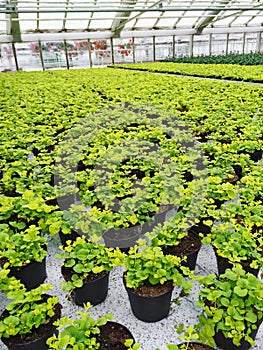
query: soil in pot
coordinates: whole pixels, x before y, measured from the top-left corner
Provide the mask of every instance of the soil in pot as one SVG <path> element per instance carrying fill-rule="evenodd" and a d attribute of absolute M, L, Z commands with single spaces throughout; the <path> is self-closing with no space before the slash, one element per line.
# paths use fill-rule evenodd
<path fill-rule="evenodd" d="M 131 332 L 124 326 L 118 323 L 109 321 L 104 325 L 100 326 L 100 333 L 96 336 L 97 340 L 100 344 L 99 350 L 127 350 L 127 348 L 124 344 L 127 339 L 133 339 L 135 343 L 134 337 L 133 337 Z"/>
<path fill-rule="evenodd" d="M 2 342 L 7 346 L 9 350 L 48 350 L 48 346 L 46 343 L 47 339 L 51 337 L 54 334 L 58 334 L 58 332 L 53 324 L 57 320 L 61 317 L 61 312 L 62 306 L 61 304 L 57 304 L 54 309 L 55 313 L 54 316 L 48 319 L 45 324 L 40 325 L 38 328 L 34 328 L 31 333 L 27 334 L 13 336 L 9 338 L 1 338 Z M 1 319 L 2 319 L 9 315 L 7 309 L 1 314 Z M 46 295 L 45 298 L 49 298 L 49 295 Z"/>
<path fill-rule="evenodd" d="M 71 241 L 75 241 L 78 237 L 82 237 L 80 236 L 82 235 L 77 232 L 73 230 L 68 234 L 64 234 L 64 233 L 60 231 L 59 234 L 60 240 L 63 246 L 66 246 L 66 242 L 69 240 Z"/>
<path fill-rule="evenodd" d="M 191 227 L 188 231 L 196 234 L 203 233 L 201 234 L 206 235 L 210 233 L 213 225 L 209 226 L 203 223 L 208 220 L 214 222 L 214 218 L 212 217 L 207 217 L 205 218 L 201 218 L 198 224 Z"/>
<path fill-rule="evenodd" d="M 161 285 L 161 284 L 152 285 L 147 281 L 141 286 L 135 290 L 126 287 L 124 278 L 124 283 L 129 299 L 132 311 L 135 316 L 142 321 L 147 322 L 155 322 L 159 321 L 167 316 L 169 312 L 170 308 L 172 291 L 173 291 L 173 286 L 171 281 L 168 281 Z"/>
<path fill-rule="evenodd" d="M 108 293 L 109 277 L 109 272 L 105 271 L 100 272 L 102 273 L 95 274 L 91 272 L 86 279 L 83 280 L 83 286 L 79 288 L 75 288 L 71 294 L 72 298 L 76 305 L 84 306 L 82 304 L 89 302 L 93 305 L 96 305 L 102 302 L 106 299 Z M 61 270 L 63 276 L 66 281 L 70 281 L 73 274 L 77 274 L 71 269 L 62 265 Z"/>
<path fill-rule="evenodd" d="M 162 248 L 163 252 L 167 255 L 168 254 L 183 257 L 181 256 L 186 256 L 186 261 L 182 261 L 182 265 L 185 266 L 189 267 L 190 270 L 195 270 L 196 262 L 199 250 L 200 250 L 201 246 L 201 238 L 196 234 L 192 232 L 189 232 L 187 236 L 183 237 L 181 241 L 178 245 L 174 246 L 169 246 Z"/>

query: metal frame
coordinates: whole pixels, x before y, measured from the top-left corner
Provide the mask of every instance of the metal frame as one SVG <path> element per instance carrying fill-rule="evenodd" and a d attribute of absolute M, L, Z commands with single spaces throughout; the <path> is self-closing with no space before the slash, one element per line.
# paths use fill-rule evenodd
<path fill-rule="evenodd" d="M 120 37 L 125 36 L 129 32 L 145 31 L 155 30 L 153 31 L 180 30 L 194 30 L 192 34 L 202 34 L 206 29 L 219 28 L 220 21 L 226 21 L 225 27 L 236 28 L 235 21 L 240 18 L 244 18 L 243 26 L 253 30 L 255 26 L 249 24 L 258 18 L 258 29 L 263 21 L 263 4 L 255 0 L 186 0 L 182 1 L 176 0 L 92 0 L 84 2 L 76 0 L 3 0 L 6 2 L 0 3 L 0 14 L 5 14 L 6 18 L 2 23 L 6 20 L 6 32 L 2 34 L 12 35 L 11 42 L 21 42 L 24 40 L 23 36 L 30 32 L 33 33 L 40 33 L 40 25 L 41 21 L 50 21 L 51 27 L 43 31 L 46 33 L 55 33 L 59 35 L 61 33 L 86 33 L 88 38 L 91 33 L 105 34 L 107 38 L 110 31 L 110 37 Z M 52 28 L 52 21 L 56 20 L 43 15 L 51 13 L 63 13 L 61 28 L 57 29 Z M 85 27 L 80 25 L 77 30 L 71 27 L 71 18 L 68 16 L 75 13 L 80 14 L 78 20 L 85 23 Z M 151 20 L 152 26 L 139 26 L 139 20 L 147 19 Z M 27 22 L 29 24 L 34 21 L 34 26 L 26 31 L 22 29 Z M 165 27 L 160 24 L 160 19 L 166 19 L 170 24 Z M 180 24 L 182 19 L 189 19 L 189 25 L 186 27 Z M 92 25 L 98 21 L 102 25 L 96 28 Z M 30 19 L 30 14 L 35 15 L 34 19 Z M 158 37 L 158 32 L 152 34 Z M 112 25 L 103 25 L 108 22 Z"/>

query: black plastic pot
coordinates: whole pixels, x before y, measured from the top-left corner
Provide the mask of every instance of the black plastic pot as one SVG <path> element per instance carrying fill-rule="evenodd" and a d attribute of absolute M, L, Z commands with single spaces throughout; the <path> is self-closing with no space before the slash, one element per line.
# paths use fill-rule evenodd
<path fill-rule="evenodd" d="M 223 333 L 222 331 L 219 331 L 215 334 L 214 339 L 216 344 L 220 349 L 227 350 L 248 350 L 251 346 L 249 342 L 244 339 L 242 339 L 239 346 L 234 345 L 231 338 L 226 338 Z M 258 328 L 252 331 L 250 335 L 250 337 L 254 340 L 255 340 L 258 330 L 259 327 L 262 321 L 261 319 L 261 322 L 258 323 Z"/>
<path fill-rule="evenodd" d="M 217 262 L 218 271 L 218 275 L 224 274 L 227 268 L 232 269 L 233 265 L 233 264 L 230 263 L 227 258 L 221 257 L 223 256 L 218 255 L 217 250 L 213 246 L 214 249 Z M 245 271 L 250 273 L 256 276 L 257 278 L 259 271 L 259 269 L 256 269 L 252 268 L 247 264 L 242 263 L 242 261 L 238 263 L 240 263 Z"/>
<path fill-rule="evenodd" d="M 254 152 L 250 153 L 249 152 L 250 159 L 254 161 L 255 162 L 257 162 L 262 159 L 262 157 L 263 151 L 261 150 L 255 150 Z"/>
<path fill-rule="evenodd" d="M 29 334 L 18 335 L 7 338 L 2 337 L 1 339 L 3 343 L 7 346 L 9 350 L 48 350 L 49 348 L 46 343 L 47 339 L 51 337 L 54 334 L 58 335 L 58 331 L 53 324 L 56 320 L 60 319 L 62 306 L 61 304 L 57 304 L 54 309 L 55 315 L 46 323 L 41 325 L 31 333 Z M 8 316 L 8 312 L 9 311 L 5 310 L 1 315 L 1 320 Z M 50 297 L 47 294 L 46 297 Z"/>
<path fill-rule="evenodd" d="M 112 247 L 114 248 L 119 247 L 122 251 L 126 252 L 130 249 L 129 248 L 135 245 L 137 240 L 141 237 L 141 226 L 139 225 L 138 225 L 126 228 L 120 228 L 119 230 L 111 229 L 107 231 L 103 234 L 103 237 L 106 247 Z"/>
<path fill-rule="evenodd" d="M 42 262 L 32 262 L 25 266 L 21 267 L 11 267 L 10 270 L 9 277 L 13 276 L 20 280 L 25 286 L 28 290 L 34 289 L 44 282 L 47 276 L 46 267 L 46 257 L 45 257 Z"/>
<path fill-rule="evenodd" d="M 74 199 L 75 201 L 74 195 L 67 195 L 65 196 L 57 197 L 57 203 L 60 208 L 60 210 L 68 210 L 73 203 L 74 205 Z"/>
<path fill-rule="evenodd" d="M 141 233 L 142 235 L 146 233 L 147 232 L 151 232 L 156 225 L 160 223 L 160 224 L 164 223 L 166 219 L 166 215 L 172 210 L 174 209 L 174 205 L 170 204 L 168 205 L 162 206 L 165 207 L 165 210 L 161 212 L 156 213 L 151 219 L 151 221 L 147 222 L 146 221 L 143 225 L 142 223 L 142 231 Z"/>
<path fill-rule="evenodd" d="M 109 277 L 109 271 L 102 276 L 98 277 L 98 279 L 88 282 L 83 284 L 83 286 L 79 288 L 75 288 L 72 293 L 72 298 L 75 304 L 78 305 L 83 306 L 83 304 L 89 302 L 93 305 L 96 305 L 102 302 L 106 299 L 108 293 Z M 65 275 L 65 271 L 70 268 L 65 268 L 63 265 L 61 269 L 63 277 Z"/>
<path fill-rule="evenodd" d="M 183 245 L 185 248 L 186 242 L 189 246 L 183 255 L 184 256 L 186 256 L 186 261 L 182 261 L 182 265 L 187 267 L 191 270 L 195 270 L 197 258 L 201 247 L 201 238 L 196 234 L 192 232 L 188 232 L 188 236 L 184 237 L 178 245 L 174 247 L 173 246 L 169 247 L 165 247 L 161 249 L 165 255 L 169 254 L 177 256 L 182 256 L 181 254 L 177 254 L 176 251 L 179 250 L 180 252 L 180 245 Z"/>
<path fill-rule="evenodd" d="M 10 345 L 10 338 L 1 338 L 2 342 L 7 346 L 9 350 L 48 350 L 49 348 L 47 344 L 46 343 L 47 339 L 51 337 L 54 334 L 58 335 L 58 332 L 54 326 L 52 330 L 51 330 L 44 336 L 39 339 L 36 340 L 31 342 L 25 343 L 15 346 Z"/>
<path fill-rule="evenodd" d="M 99 350 L 113 350 L 117 349 L 120 350 L 126 350 L 127 348 L 124 344 L 124 343 L 127 339 L 131 339 L 135 340 L 132 334 L 128 328 L 121 324 L 116 322 L 109 321 L 104 325 L 100 326 L 100 333 L 96 336 L 97 340 L 100 344 Z"/>
<path fill-rule="evenodd" d="M 156 322 L 161 320 L 167 316 L 169 312 L 170 308 L 172 292 L 173 291 L 173 287 L 167 292 L 158 296 L 154 296 L 150 297 L 146 296 L 141 296 L 135 293 L 133 289 L 128 288 L 125 286 L 128 295 L 132 311 L 135 316 L 140 320 L 146 322 Z M 125 281 L 124 284 L 125 285 Z"/>

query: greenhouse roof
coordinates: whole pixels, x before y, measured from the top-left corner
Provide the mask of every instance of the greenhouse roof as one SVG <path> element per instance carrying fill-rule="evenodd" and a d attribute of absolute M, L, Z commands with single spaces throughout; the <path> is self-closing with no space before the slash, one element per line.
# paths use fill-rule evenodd
<path fill-rule="evenodd" d="M 151 0 L 72 0 L 1 0 L 0 5 L 0 35 L 13 35 L 13 41 L 21 41 L 21 36 L 30 34 L 45 33 L 67 33 L 68 37 L 73 33 L 85 33 L 86 37 L 125 37 L 149 35 L 149 31 L 154 32 L 157 36 L 183 34 L 197 34 L 213 32 L 229 32 L 262 31 L 263 25 L 263 5 L 262 0 L 186 0 L 182 1 L 176 0 L 161 0 L 157 1 Z"/>

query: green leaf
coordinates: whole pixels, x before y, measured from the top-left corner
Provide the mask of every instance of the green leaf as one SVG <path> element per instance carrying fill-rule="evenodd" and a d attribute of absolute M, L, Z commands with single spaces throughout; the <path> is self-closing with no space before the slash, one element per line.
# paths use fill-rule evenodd
<path fill-rule="evenodd" d="M 242 297 L 246 296 L 248 292 L 247 289 L 242 289 L 238 286 L 235 286 L 234 289 L 234 293 L 241 297 Z"/>
<path fill-rule="evenodd" d="M 257 321 L 257 315 L 251 310 L 249 310 L 245 315 L 245 319 L 248 321 L 252 323 L 256 323 Z"/>

